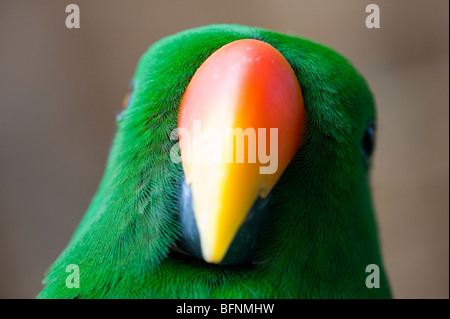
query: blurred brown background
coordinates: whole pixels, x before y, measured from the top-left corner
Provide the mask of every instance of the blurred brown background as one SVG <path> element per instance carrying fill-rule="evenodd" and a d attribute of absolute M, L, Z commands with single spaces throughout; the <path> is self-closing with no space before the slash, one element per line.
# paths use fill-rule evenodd
<path fill-rule="evenodd" d="M 115 115 L 119 110 L 138 59 L 152 43 L 163 37 L 188 28 L 215 23 L 235 23 L 272 29 L 280 32 L 300 35 L 332 47 L 351 60 L 367 79 L 375 95 L 379 112 L 377 149 L 372 179 L 383 252 L 394 295 L 398 298 L 449 298 L 449 288 L 449 4 L 447 0 L 421 1 L 402 0 L 392 1 L 289 1 L 285 0 L 235 1 L 90 1 L 84 0 L 62 1 L 0 1 L 0 298 L 34 298 L 41 288 L 41 281 L 46 270 L 64 248 L 95 192 L 102 174 L 115 129 Z M 381 13 L 381 29 L 365 28 L 365 6 L 370 3 L 378 3 Z M 81 12 L 81 29 L 65 28 L 65 7 L 70 3 L 79 4 Z"/>

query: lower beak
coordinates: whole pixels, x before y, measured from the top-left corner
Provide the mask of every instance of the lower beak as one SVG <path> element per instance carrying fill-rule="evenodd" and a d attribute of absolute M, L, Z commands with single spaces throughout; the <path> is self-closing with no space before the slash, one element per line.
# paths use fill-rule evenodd
<path fill-rule="evenodd" d="M 220 263 L 225 256 L 233 240 L 256 200 L 267 196 L 301 145 L 303 139 L 306 123 L 304 105 L 301 91 L 296 75 L 282 54 L 269 44 L 256 40 L 238 40 L 222 47 L 211 55 L 200 67 L 194 75 L 185 92 L 181 103 L 178 126 L 180 141 L 181 156 L 187 184 L 191 186 L 194 215 L 198 229 L 203 259 L 211 263 Z"/>

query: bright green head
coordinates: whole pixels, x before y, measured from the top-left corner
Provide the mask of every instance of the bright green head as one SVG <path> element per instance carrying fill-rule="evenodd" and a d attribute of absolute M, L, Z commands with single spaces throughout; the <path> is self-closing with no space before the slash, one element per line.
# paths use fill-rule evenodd
<path fill-rule="evenodd" d="M 87 297 L 226 298 L 352 298 L 391 297 L 380 256 L 369 185 L 369 172 L 374 141 L 375 111 L 372 95 L 363 78 L 346 59 L 327 47 L 299 38 L 260 29 L 234 25 L 213 25 L 185 31 L 163 39 L 153 45 L 141 58 L 133 79 L 133 90 L 127 107 L 117 118 L 118 128 L 101 184 L 87 212 L 68 246 L 48 272 L 45 282 L 47 286 L 38 297 Z M 171 156 L 178 141 L 170 133 L 179 126 L 179 108 L 187 87 L 197 70 L 212 54 L 225 45 L 241 39 L 253 39 L 265 42 L 277 50 L 289 63 L 301 88 L 303 98 L 306 122 L 302 143 L 271 190 L 264 209 L 265 213 L 250 250 L 237 250 L 239 254 L 248 252 L 252 257 L 245 262 L 229 262 L 234 265 L 210 264 L 200 259 L 175 252 L 183 242 L 193 246 L 195 241 L 186 241 L 186 229 L 194 226 L 181 219 L 184 197 L 181 189 L 186 176 L 182 163 L 175 163 Z M 80 268 L 80 289 L 69 289 L 66 285 L 66 267 L 74 263 Z M 366 283 L 366 268 L 371 263 L 380 267 L 380 288 L 367 288 Z M 239 242 L 239 248 L 247 245 L 246 240 Z"/>

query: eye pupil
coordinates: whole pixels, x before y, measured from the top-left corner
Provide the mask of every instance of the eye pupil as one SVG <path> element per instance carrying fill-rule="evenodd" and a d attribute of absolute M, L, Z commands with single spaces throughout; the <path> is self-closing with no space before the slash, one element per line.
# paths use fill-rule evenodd
<path fill-rule="evenodd" d="M 375 123 L 372 121 L 367 124 L 362 143 L 362 147 L 365 154 L 369 159 L 373 153 L 374 149 L 374 139 Z"/>

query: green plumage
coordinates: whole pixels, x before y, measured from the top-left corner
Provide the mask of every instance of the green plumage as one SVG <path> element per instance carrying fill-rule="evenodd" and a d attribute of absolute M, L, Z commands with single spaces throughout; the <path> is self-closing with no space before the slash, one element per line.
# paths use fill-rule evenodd
<path fill-rule="evenodd" d="M 389 298 L 390 294 L 379 251 L 376 226 L 372 208 L 368 174 L 370 159 L 364 154 L 361 145 L 368 121 L 375 120 L 374 103 L 366 82 L 347 60 L 328 48 L 310 41 L 264 30 L 234 25 L 213 25 L 190 30 L 165 38 L 154 44 L 140 60 L 134 78 L 134 88 L 130 103 L 117 120 L 118 127 L 102 181 L 85 215 L 67 247 L 51 267 L 44 281 L 46 285 L 38 298 L 374 298 Z M 170 138 L 170 132 L 177 127 L 178 108 L 185 89 L 196 70 L 210 54 L 226 44 L 239 39 L 255 39 L 267 42 L 283 54 L 295 72 L 303 92 L 308 125 L 306 140 L 273 190 L 273 206 L 268 223 L 258 243 L 254 264 L 243 266 L 227 266 L 208 264 L 202 261 L 170 254 L 170 247 L 175 244 L 180 232 L 180 226 L 177 221 L 180 185 L 183 178 L 182 164 L 173 164 L 169 155 L 174 142 Z M 381 271 L 380 288 L 368 289 L 365 284 L 367 264 L 378 264 Z M 80 268 L 80 288 L 66 288 L 66 267 L 74 263 Z"/>

